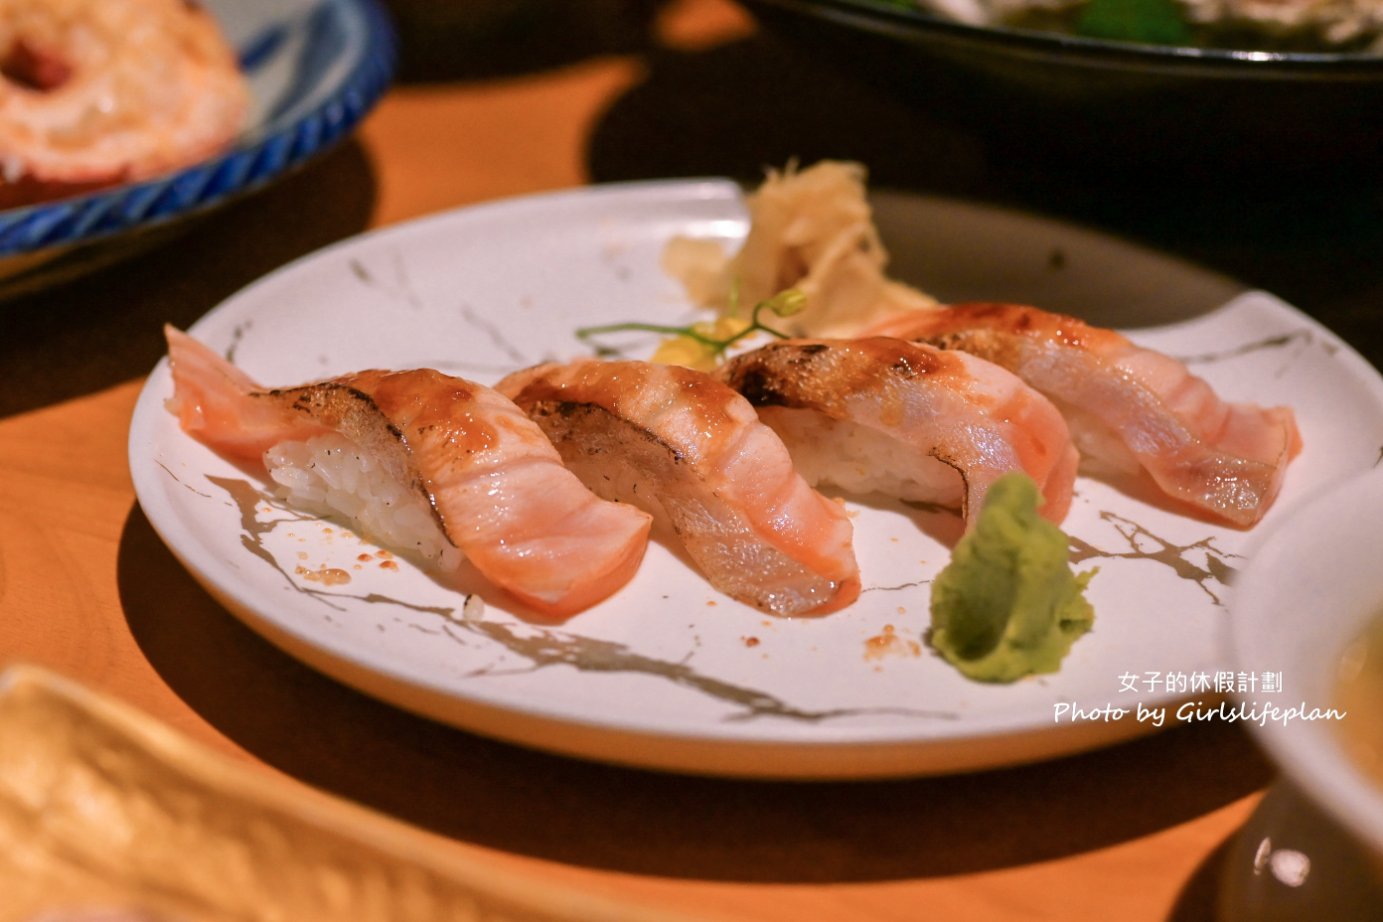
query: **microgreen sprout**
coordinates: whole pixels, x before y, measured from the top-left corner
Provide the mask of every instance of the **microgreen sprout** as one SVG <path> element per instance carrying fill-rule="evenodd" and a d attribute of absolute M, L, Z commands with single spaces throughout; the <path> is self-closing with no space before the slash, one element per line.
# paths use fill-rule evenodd
<path fill-rule="evenodd" d="M 674 337 L 661 345 L 653 357 L 654 361 L 700 368 L 713 367 L 731 346 L 756 332 L 762 332 L 783 340 L 789 335 L 760 321 L 760 314 L 766 309 L 778 317 L 788 317 L 798 313 L 806 307 L 806 295 L 798 289 L 789 288 L 758 302 L 751 311 L 749 321 L 727 315 L 716 320 L 699 322 L 684 326 L 663 325 L 635 321 L 579 328 L 574 334 L 585 342 L 607 334 L 623 332 L 650 332 Z M 598 355 L 618 354 L 616 350 L 594 343 Z M 734 303 L 738 298 L 732 293 L 730 313 L 734 313 Z"/>

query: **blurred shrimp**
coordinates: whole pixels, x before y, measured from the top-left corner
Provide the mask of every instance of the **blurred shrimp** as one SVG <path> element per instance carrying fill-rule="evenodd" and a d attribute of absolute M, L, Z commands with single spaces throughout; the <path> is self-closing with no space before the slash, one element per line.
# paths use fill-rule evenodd
<path fill-rule="evenodd" d="M 227 145 L 244 124 L 249 106 L 249 92 L 234 55 L 209 12 L 188 0 L 0 0 L 0 205 L 5 207 L 148 177 L 204 159 Z"/>

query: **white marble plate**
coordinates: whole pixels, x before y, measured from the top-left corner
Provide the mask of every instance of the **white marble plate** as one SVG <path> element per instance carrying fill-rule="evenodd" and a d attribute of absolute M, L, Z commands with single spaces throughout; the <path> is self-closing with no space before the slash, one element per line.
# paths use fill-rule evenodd
<path fill-rule="evenodd" d="M 502 597 L 476 585 L 488 603 L 479 621 L 463 616 L 463 595 L 403 561 L 386 561 L 339 524 L 299 517 L 267 501 L 263 483 L 184 435 L 162 405 L 172 390 L 166 363 L 153 370 L 133 418 L 129 458 L 140 504 L 166 543 L 210 593 L 254 629 L 315 668 L 397 705 L 473 731 L 563 753 L 661 769 L 766 777 L 870 777 L 959 771 L 1054 757 L 1149 732 L 1158 724 L 1135 710 L 1212 697 L 1214 677 L 1226 670 L 1217 640 L 1227 618 L 1224 587 L 1253 533 L 1205 524 L 1082 478 L 1067 526 L 1081 567 L 1100 567 L 1089 590 L 1098 618 L 1057 675 L 997 687 L 967 681 L 927 648 L 929 581 L 948 559 L 948 547 L 928 535 L 951 530 L 928 513 L 882 501 L 850 501 L 865 592 L 850 609 L 821 619 L 775 620 L 720 595 L 664 548 L 653 546 L 636 578 L 613 598 L 561 625 L 528 624 L 507 611 Z M 286 385 L 369 367 L 431 366 L 489 384 L 516 366 L 587 352 L 572 332 L 580 325 L 636 319 L 675 323 L 695 315 L 658 261 L 666 240 L 680 233 L 736 241 L 747 229 L 738 187 L 709 179 L 597 187 L 464 209 L 346 241 L 281 270 L 228 300 L 197 323 L 192 331 L 267 385 Z M 898 196 L 881 198 L 881 227 L 909 280 L 946 298 L 984 296 L 1023 300 L 1123 325 L 1138 342 L 1183 358 L 1228 398 L 1292 405 L 1306 441 L 1268 522 L 1325 485 L 1377 463 L 1383 443 L 1383 380 L 1327 330 L 1283 302 L 1130 244 L 1034 217 L 954 201 Z M 305 578 L 327 567 L 345 570 L 351 581 L 332 585 Z M 1064 704 L 1098 716 L 1130 708 L 1124 718 L 1058 718 Z M 628 351 L 646 354 L 653 341 L 632 339 Z"/>

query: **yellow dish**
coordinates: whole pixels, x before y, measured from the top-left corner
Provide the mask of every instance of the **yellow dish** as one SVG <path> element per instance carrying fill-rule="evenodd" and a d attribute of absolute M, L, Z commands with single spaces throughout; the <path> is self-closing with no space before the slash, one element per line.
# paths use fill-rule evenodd
<path fill-rule="evenodd" d="M 0 922 L 116 921 L 207 922 L 226 920 L 421 920 L 673 922 L 686 917 L 621 903 L 442 855 L 426 834 L 370 811 L 254 770 L 205 748 L 133 708 L 37 668 L 21 664 L 0 674 L 0 890 Z"/>

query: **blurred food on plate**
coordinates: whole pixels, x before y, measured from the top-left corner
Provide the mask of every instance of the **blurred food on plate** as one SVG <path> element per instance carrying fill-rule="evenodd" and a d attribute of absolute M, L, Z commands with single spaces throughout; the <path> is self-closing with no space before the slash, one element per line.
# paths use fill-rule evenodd
<path fill-rule="evenodd" d="M 12 207 L 147 178 L 202 160 L 225 147 L 243 127 L 251 98 L 234 53 L 210 11 L 183 0 L 3 0 L 0 4 L 0 196 L 0 207 Z"/>

